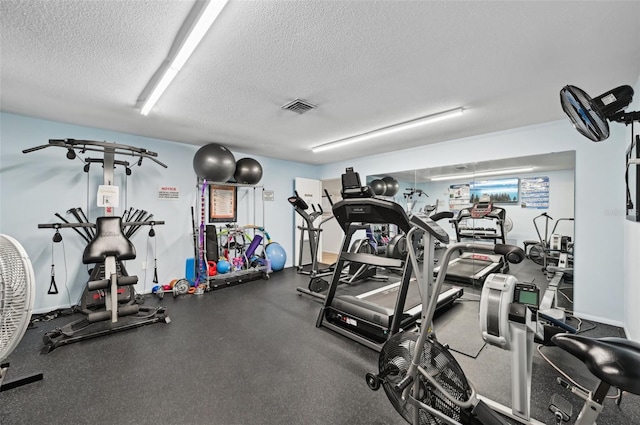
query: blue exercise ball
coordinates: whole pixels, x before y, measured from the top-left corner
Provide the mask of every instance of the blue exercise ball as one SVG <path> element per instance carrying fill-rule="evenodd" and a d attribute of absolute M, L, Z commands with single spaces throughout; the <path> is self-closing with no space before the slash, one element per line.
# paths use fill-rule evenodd
<path fill-rule="evenodd" d="M 242 184 L 249 184 L 254 185 L 258 183 L 262 178 L 263 170 L 260 163 L 256 160 L 252 158 L 241 158 L 236 162 L 236 166 L 234 176 L 235 182 Z"/>
<path fill-rule="evenodd" d="M 227 273 L 229 272 L 231 268 L 231 264 L 226 260 L 219 260 L 216 265 L 216 269 L 218 273 L 223 274 Z"/>
<path fill-rule="evenodd" d="M 286 261 L 286 253 L 284 249 L 280 244 L 274 242 L 270 242 L 266 247 L 266 257 L 270 260 L 271 266 L 272 271 L 279 271 L 283 269 L 285 265 Z"/>
<path fill-rule="evenodd" d="M 223 146 L 215 143 L 211 143 L 201 147 L 194 156 L 193 161 L 193 167 L 196 174 L 200 178 L 215 182 L 228 182 L 233 176 L 236 169 L 236 161 L 234 156 L 230 150 Z"/>

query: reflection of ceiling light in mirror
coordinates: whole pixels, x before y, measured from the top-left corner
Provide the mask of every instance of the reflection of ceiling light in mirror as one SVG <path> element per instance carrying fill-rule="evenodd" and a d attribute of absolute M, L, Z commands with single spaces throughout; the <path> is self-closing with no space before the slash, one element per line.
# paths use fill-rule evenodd
<path fill-rule="evenodd" d="M 312 152 L 316 153 L 327 150 L 340 147 L 351 144 L 368 140 L 372 138 L 390 134 L 442 120 L 459 116 L 463 113 L 465 109 L 461 108 L 454 109 L 438 113 L 412 120 L 374 130 L 359 135 L 320 145 L 312 148 Z"/>
<path fill-rule="evenodd" d="M 512 174 L 528 172 L 533 171 L 535 167 L 525 167 L 523 168 L 518 168 L 498 170 L 489 171 L 472 173 L 466 174 L 450 175 L 431 177 L 430 180 L 435 181 L 470 178 L 486 176 L 497 175 Z"/>

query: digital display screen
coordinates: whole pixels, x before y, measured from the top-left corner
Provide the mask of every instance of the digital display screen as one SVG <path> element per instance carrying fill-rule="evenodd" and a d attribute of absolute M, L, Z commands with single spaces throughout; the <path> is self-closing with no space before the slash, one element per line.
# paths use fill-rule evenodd
<path fill-rule="evenodd" d="M 521 290 L 519 293 L 519 297 L 518 302 L 522 304 L 534 305 L 537 306 L 538 304 L 538 295 L 536 292 L 524 291 Z"/>

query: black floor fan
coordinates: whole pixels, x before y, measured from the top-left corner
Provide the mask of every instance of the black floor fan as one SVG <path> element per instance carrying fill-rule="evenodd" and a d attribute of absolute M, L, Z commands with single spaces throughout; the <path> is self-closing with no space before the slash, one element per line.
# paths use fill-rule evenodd
<path fill-rule="evenodd" d="M 35 289 L 35 281 L 33 269 L 27 253 L 18 241 L 6 235 L 0 235 L 0 391 L 4 391 L 43 379 L 43 373 L 38 373 L 10 380 L 4 380 L 9 368 L 9 363 L 5 361 L 20 342 L 29 324 L 34 303 Z"/>

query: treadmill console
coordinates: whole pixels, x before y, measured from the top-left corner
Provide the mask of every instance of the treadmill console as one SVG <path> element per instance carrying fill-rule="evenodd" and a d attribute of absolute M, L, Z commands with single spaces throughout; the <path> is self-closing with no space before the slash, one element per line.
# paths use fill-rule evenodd
<path fill-rule="evenodd" d="M 341 192 L 343 199 L 352 198 L 370 198 L 375 196 L 370 186 L 361 186 L 361 182 L 359 174 L 353 170 L 353 167 L 348 167 L 342 175 L 342 192 Z"/>
<path fill-rule="evenodd" d="M 474 204 L 470 212 L 471 218 L 479 219 L 487 216 L 493 209 L 493 204 L 490 202 L 479 202 Z"/>
<path fill-rule="evenodd" d="M 411 217 L 410 221 L 412 225 L 417 227 L 429 233 L 441 242 L 446 244 L 449 243 L 449 236 L 447 232 L 433 220 L 425 215 L 420 214 L 416 214 Z"/>

